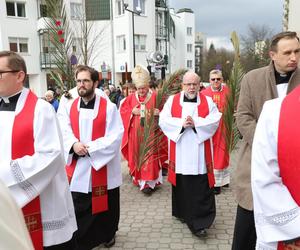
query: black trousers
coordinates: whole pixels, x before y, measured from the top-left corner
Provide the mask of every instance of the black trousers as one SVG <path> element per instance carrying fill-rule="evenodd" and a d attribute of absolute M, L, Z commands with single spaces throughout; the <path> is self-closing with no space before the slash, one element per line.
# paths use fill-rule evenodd
<path fill-rule="evenodd" d="M 90 250 L 96 247 L 102 243 L 109 242 L 114 237 L 116 232 L 118 228 L 120 212 L 120 193 L 119 187 L 108 191 L 108 204 L 109 210 L 107 211 L 92 215 L 92 193 L 84 194 L 85 193 L 72 192 L 72 196 L 74 204 L 75 211 L 78 228 L 73 237 L 76 241 L 76 250 Z"/>
<path fill-rule="evenodd" d="M 213 191 L 209 186 L 208 182 L 208 178 L 206 174 L 200 175 L 188 175 L 176 174 L 176 187 L 172 186 L 172 215 L 176 217 L 185 221 L 191 231 L 194 233 L 202 229 L 209 228 L 213 222 L 216 214 L 215 199 Z"/>
<path fill-rule="evenodd" d="M 254 219 L 254 215 L 253 211 L 247 210 L 243 208 L 238 205 L 237 210 L 235 225 L 233 238 L 232 249 L 233 250 L 255 250 L 256 240 L 256 233 Z"/>
<path fill-rule="evenodd" d="M 51 246 L 47 247 L 44 247 L 44 250 L 74 250 L 76 247 L 76 242 L 74 238 L 73 238 L 69 241 L 65 242 L 61 244 Z"/>

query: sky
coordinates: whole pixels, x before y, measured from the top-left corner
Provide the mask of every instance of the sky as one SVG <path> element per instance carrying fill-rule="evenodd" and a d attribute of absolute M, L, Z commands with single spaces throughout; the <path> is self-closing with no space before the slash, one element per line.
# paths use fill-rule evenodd
<path fill-rule="evenodd" d="M 260 26 L 264 25 L 274 32 L 274 34 L 282 31 L 283 7 L 283 0 L 168 0 L 170 8 L 174 8 L 176 12 L 181 8 L 190 8 L 194 11 L 195 17 L 196 32 L 203 32 L 207 38 L 207 46 L 209 47 L 212 41 L 216 48 L 220 48 L 223 47 L 227 49 L 232 49 L 232 46 L 230 42 L 230 35 L 232 31 L 236 31 L 240 35 L 246 35 L 249 25 L 256 25 Z"/>

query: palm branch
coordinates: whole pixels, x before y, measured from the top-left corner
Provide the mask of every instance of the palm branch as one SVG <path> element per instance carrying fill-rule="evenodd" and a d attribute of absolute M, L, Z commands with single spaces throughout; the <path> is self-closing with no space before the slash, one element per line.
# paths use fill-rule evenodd
<path fill-rule="evenodd" d="M 233 45 L 235 54 L 233 65 L 230 75 L 228 86 L 230 90 L 229 94 L 226 97 L 227 104 L 224 110 L 223 116 L 223 120 L 225 128 L 225 137 L 227 149 L 230 154 L 233 151 L 239 139 L 239 132 L 237 128 L 235 117 L 235 112 L 237 105 L 239 95 L 240 87 L 240 83 L 244 75 L 244 71 L 240 61 L 240 50 L 239 45 L 240 45 L 238 36 L 237 36 L 236 32 L 232 32 L 231 37 L 231 41 Z"/>
<path fill-rule="evenodd" d="M 142 130 L 137 131 L 137 136 L 139 144 L 135 153 L 135 160 L 138 171 L 146 162 L 157 160 L 165 156 L 160 154 L 162 148 L 167 146 L 162 140 L 163 136 L 164 136 L 158 125 L 158 117 L 154 116 L 154 108 L 161 110 L 169 96 L 177 93 L 181 91 L 181 87 L 182 77 L 186 71 L 185 69 L 180 69 L 171 74 L 167 80 L 163 82 L 162 86 L 157 92 L 156 101 L 156 105 L 151 109 L 147 110 L 147 113 L 144 126 Z"/>
<path fill-rule="evenodd" d="M 74 35 L 69 21 L 70 19 L 67 14 L 66 8 L 64 0 L 53 0 L 49 1 L 46 1 L 48 14 L 48 17 L 44 19 L 46 26 L 46 30 L 49 34 L 50 40 L 54 50 L 51 54 L 53 61 L 54 67 L 50 69 L 50 74 L 52 78 L 58 86 L 63 89 L 64 88 L 70 89 L 75 86 L 74 75 L 70 59 L 72 54 L 72 47 L 74 44 Z"/>

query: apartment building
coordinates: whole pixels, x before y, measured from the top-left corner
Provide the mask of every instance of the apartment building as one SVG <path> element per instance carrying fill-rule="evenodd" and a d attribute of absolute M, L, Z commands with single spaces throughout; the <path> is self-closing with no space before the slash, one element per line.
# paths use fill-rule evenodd
<path fill-rule="evenodd" d="M 83 17 L 91 27 L 88 37 L 89 46 L 93 43 L 93 52 L 89 55 L 88 64 L 100 72 L 100 77 L 109 82 L 116 84 L 130 80 L 130 74 L 135 64 L 141 64 L 147 67 L 147 60 L 151 52 L 160 52 L 167 63 L 165 72 L 170 73 L 180 68 L 195 69 L 195 18 L 192 9 L 182 9 L 176 12 L 169 8 L 167 0 L 65 0 L 66 9 L 75 35 L 74 44 L 70 53 L 70 61 L 75 64 L 83 62 L 80 46 L 84 38 L 79 34 Z M 24 57 L 28 67 L 28 78 L 25 84 L 41 97 L 48 88 L 55 84 L 48 72 L 55 67 L 53 54 L 55 49 L 51 42 L 51 36 L 47 30 L 46 20 L 47 14 L 46 0 L 0 0 L 0 50 L 12 50 L 18 52 Z M 153 70 L 161 70 L 155 66 Z"/>

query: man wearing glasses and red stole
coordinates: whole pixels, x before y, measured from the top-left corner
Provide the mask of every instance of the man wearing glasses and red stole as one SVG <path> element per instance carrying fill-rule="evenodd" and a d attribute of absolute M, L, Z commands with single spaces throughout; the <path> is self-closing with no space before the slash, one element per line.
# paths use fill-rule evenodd
<path fill-rule="evenodd" d="M 0 178 L 9 189 L 17 204 L 22 208 L 25 221 L 35 249 L 40 250 L 73 250 L 74 246 L 72 238 L 73 233 L 77 228 L 72 200 L 64 167 L 65 163 L 63 157 L 60 133 L 55 111 L 50 104 L 39 98 L 28 89 L 23 87 L 27 71 L 24 59 L 16 53 L 8 51 L 1 51 L 0 56 L 0 168 Z"/>
<path fill-rule="evenodd" d="M 229 167 L 229 154 L 227 149 L 226 140 L 226 132 L 223 121 L 221 118 L 218 129 L 213 137 L 213 148 L 214 168 L 215 182 L 214 192 L 217 196 L 221 191 L 221 187 L 229 185 L 230 179 L 230 175 L 228 167 Z M 223 82 L 222 71 L 215 69 L 210 72 L 210 80 L 211 86 L 202 91 L 201 93 L 212 98 L 214 102 L 217 106 L 220 112 L 223 113 L 226 106 L 227 101 L 226 97 L 229 93 L 229 89 L 226 85 L 221 82 Z"/>
<path fill-rule="evenodd" d="M 215 184 L 213 169 L 212 148 L 211 139 L 217 129 L 221 115 L 218 110 L 212 99 L 199 92 L 200 86 L 200 77 L 192 71 L 188 71 L 183 77 L 182 90 L 180 93 L 169 97 L 160 114 L 159 125 L 163 132 L 169 138 L 169 160 L 168 179 L 172 185 L 172 215 L 186 223 L 192 233 L 198 237 L 203 237 L 207 236 L 206 229 L 210 227 L 214 220 L 216 214 L 215 205 L 215 197 L 213 193 L 214 182 Z"/>

